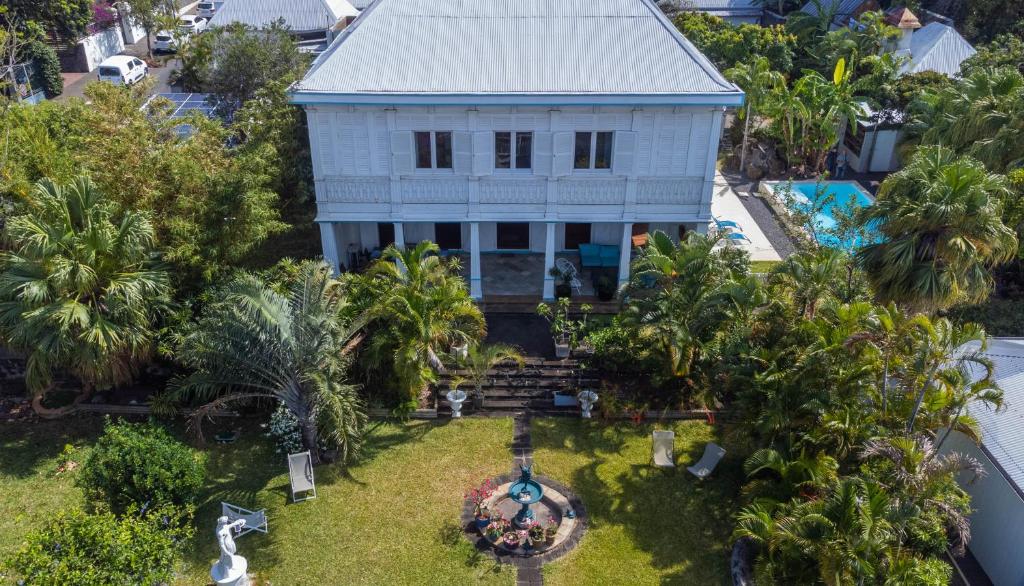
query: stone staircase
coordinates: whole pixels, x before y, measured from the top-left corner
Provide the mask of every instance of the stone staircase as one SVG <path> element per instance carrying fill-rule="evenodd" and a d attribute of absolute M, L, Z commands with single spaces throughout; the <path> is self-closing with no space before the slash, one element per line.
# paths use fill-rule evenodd
<path fill-rule="evenodd" d="M 542 358 L 526 358 L 524 367 L 520 369 L 513 363 L 502 365 L 489 371 L 488 382 L 483 386 L 484 398 L 482 410 L 475 407 L 473 399 L 474 388 L 472 383 L 468 381 L 459 386 L 471 397 L 463 404 L 463 415 L 500 416 L 512 416 L 528 412 L 533 414 L 575 416 L 579 415 L 579 408 L 575 406 L 554 406 L 554 392 L 568 393 L 573 396 L 583 388 L 595 388 L 599 381 L 592 373 L 582 370 L 578 361 L 573 359 L 559 360 L 546 360 Z M 444 396 L 450 388 L 449 383 L 451 376 L 467 376 L 465 371 L 455 370 L 440 379 L 436 387 L 438 399 L 438 416 L 450 417 L 450 408 Z"/>

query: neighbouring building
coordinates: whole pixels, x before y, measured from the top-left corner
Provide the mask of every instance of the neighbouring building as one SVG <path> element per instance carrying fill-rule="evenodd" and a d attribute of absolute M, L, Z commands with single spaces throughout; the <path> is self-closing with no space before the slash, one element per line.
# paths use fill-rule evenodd
<path fill-rule="evenodd" d="M 554 279 L 549 273 L 557 253 L 575 253 L 582 244 L 602 244 L 601 258 L 613 268 L 620 282 L 627 279 L 633 235 L 658 228 L 675 235 L 687 230 L 707 231 L 718 146 L 725 108 L 740 106 L 744 97 L 672 24 L 650 0 L 567 0 L 536 2 L 481 0 L 376 0 L 315 62 L 305 77 L 291 88 L 292 101 L 306 109 L 312 152 L 318 215 L 324 255 L 335 267 L 350 265 L 358 252 L 431 240 L 448 253 L 467 253 L 471 295 L 483 297 L 481 254 L 534 254 L 544 261 L 534 273 L 510 275 L 511 279 L 536 281 L 537 293 L 552 299 Z"/>
<path fill-rule="evenodd" d="M 915 14 L 904 6 L 887 11 L 885 21 L 900 30 L 901 35 L 888 50 L 904 59 L 899 74 L 908 75 L 931 71 L 952 77 L 959 75 L 962 62 L 977 52 L 953 27 L 938 21 L 933 21 L 923 26 Z M 897 147 L 900 142 L 904 113 L 895 111 L 872 112 L 858 123 L 857 132 L 845 134 L 842 148 L 846 153 L 852 171 L 859 172 L 889 172 L 899 168 L 900 162 Z"/>
<path fill-rule="evenodd" d="M 835 29 L 848 26 L 852 20 L 856 19 L 866 12 L 877 11 L 881 9 L 877 0 L 813 0 L 802 6 L 801 11 L 815 17 L 832 15 L 831 29 Z"/>
<path fill-rule="evenodd" d="M 360 14 L 358 10 L 346 0 L 227 0 L 218 9 L 210 21 L 210 26 L 226 26 L 233 23 L 241 23 L 256 29 L 261 29 L 276 21 L 283 20 L 299 43 L 300 50 L 317 53 L 325 50 L 339 33 Z"/>
<path fill-rule="evenodd" d="M 981 434 L 980 444 L 957 432 L 952 433 L 942 450 L 960 452 L 976 458 L 985 468 L 987 475 L 972 482 L 966 476 L 960 479 L 965 489 L 971 496 L 971 538 L 969 550 L 996 586 L 1018 586 L 1024 583 L 1024 558 L 1022 546 L 1024 542 L 1024 338 L 991 338 L 984 354 L 994 363 L 995 379 L 1004 394 L 1004 408 L 998 411 L 985 407 L 969 406 L 967 411 L 977 421 Z"/>
<path fill-rule="evenodd" d="M 692 10 L 702 12 L 719 17 L 732 25 L 747 24 L 760 24 L 765 10 L 764 5 L 758 0 L 680 0 L 677 4 L 687 10 Z"/>

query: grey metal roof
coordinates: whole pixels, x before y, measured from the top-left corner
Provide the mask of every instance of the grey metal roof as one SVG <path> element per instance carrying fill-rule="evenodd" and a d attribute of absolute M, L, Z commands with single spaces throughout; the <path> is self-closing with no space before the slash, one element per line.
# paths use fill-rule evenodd
<path fill-rule="evenodd" d="M 726 12 L 731 14 L 744 13 L 759 14 L 763 12 L 764 7 L 755 0 L 684 0 L 682 4 L 695 10 L 712 13 Z"/>
<path fill-rule="evenodd" d="M 833 20 L 839 24 L 844 24 L 867 0 L 820 0 L 821 7 L 826 10 L 834 9 L 835 13 Z M 801 9 L 802 12 L 815 16 L 820 16 L 818 6 L 813 1 L 805 4 Z"/>
<path fill-rule="evenodd" d="M 339 21 L 349 16 L 356 16 L 360 13 L 346 0 L 227 0 L 211 19 L 210 26 L 224 26 L 234 23 L 242 23 L 259 29 L 283 17 L 286 24 L 294 31 L 315 31 L 333 28 Z"/>
<path fill-rule="evenodd" d="M 395 94 L 496 95 L 593 94 L 616 95 L 659 94 L 739 94 L 739 89 L 728 82 L 649 0 L 377 0 L 319 57 L 305 77 L 292 89 L 297 94 Z"/>
<path fill-rule="evenodd" d="M 937 22 L 933 22 L 913 32 L 910 41 L 910 60 L 901 67 L 901 73 L 919 73 L 925 71 L 933 71 L 953 77 L 960 73 L 961 63 L 976 53 L 972 45 L 967 41 L 953 28 Z"/>
<path fill-rule="evenodd" d="M 991 338 L 985 354 L 995 364 L 995 377 L 1004 394 L 1004 408 L 997 413 L 986 407 L 968 407 L 970 414 L 977 420 L 980 427 L 982 444 L 1020 492 L 1024 485 L 1024 338 Z"/>

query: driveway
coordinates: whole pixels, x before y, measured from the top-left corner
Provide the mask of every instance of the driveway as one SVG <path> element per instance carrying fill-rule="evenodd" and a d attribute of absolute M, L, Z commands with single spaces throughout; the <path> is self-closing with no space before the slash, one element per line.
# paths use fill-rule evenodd
<path fill-rule="evenodd" d="M 156 66 L 150 65 L 150 77 L 156 81 L 151 94 L 172 92 L 176 90 L 170 85 L 169 80 L 172 71 L 180 67 L 181 62 L 172 55 L 153 54 Z M 84 98 L 84 91 L 87 84 L 97 80 L 97 71 L 86 73 L 63 73 L 65 85 L 63 94 L 55 99 L 64 100 L 75 97 Z M 121 54 L 135 56 L 145 60 L 147 53 L 147 47 L 145 38 L 137 43 L 127 46 Z"/>

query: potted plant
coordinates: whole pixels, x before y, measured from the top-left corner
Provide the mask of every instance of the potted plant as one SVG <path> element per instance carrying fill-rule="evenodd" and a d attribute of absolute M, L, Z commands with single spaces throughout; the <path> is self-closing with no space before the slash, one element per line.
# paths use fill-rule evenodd
<path fill-rule="evenodd" d="M 537 313 L 549 322 L 552 335 L 554 340 L 556 358 L 567 358 L 573 349 L 579 346 L 580 341 L 585 333 L 587 318 L 592 306 L 585 304 L 579 307 L 582 315 L 581 319 L 571 319 L 569 313 L 570 303 L 568 298 L 560 298 L 554 307 L 546 303 L 539 304 L 536 309 Z"/>
<path fill-rule="evenodd" d="M 467 392 L 458 389 L 458 386 L 462 384 L 465 379 L 456 376 L 451 379 L 449 383 L 450 389 L 446 396 L 451 408 L 451 417 L 458 418 L 462 416 L 461 411 L 462 405 L 467 397 Z"/>
<path fill-rule="evenodd" d="M 468 378 L 473 383 L 475 392 L 473 397 L 475 409 L 482 409 L 484 400 L 483 385 L 487 382 L 489 370 L 503 362 L 514 361 L 520 369 L 525 363 L 522 356 L 515 347 L 503 344 L 477 344 L 470 347 L 464 360 L 459 364 L 468 371 Z"/>
<path fill-rule="evenodd" d="M 496 512 L 491 518 L 490 522 L 484 529 L 484 536 L 490 541 L 495 543 L 502 539 L 503 535 L 509 530 L 509 524 L 508 520 L 504 519 L 500 512 Z"/>
<path fill-rule="evenodd" d="M 615 279 L 605 271 L 594 279 L 595 292 L 599 300 L 604 301 L 611 301 L 615 296 L 617 288 L 617 283 Z"/>
<path fill-rule="evenodd" d="M 515 530 L 507 530 L 502 537 L 502 542 L 504 546 L 510 549 L 515 549 L 519 548 L 523 537 L 520 533 L 525 533 Z"/>
<path fill-rule="evenodd" d="M 540 522 L 535 522 L 528 528 L 528 541 L 531 546 L 535 548 L 538 548 L 545 544 L 546 538 L 545 540 L 546 532 L 545 528 Z"/>
<path fill-rule="evenodd" d="M 561 270 L 556 266 L 549 269 L 549 274 L 556 279 L 555 288 L 555 296 L 559 299 L 565 299 L 571 297 L 572 291 L 571 281 L 573 276 L 571 273 Z"/>
<path fill-rule="evenodd" d="M 493 495 L 495 487 L 491 479 L 486 479 L 480 486 L 472 489 L 463 496 L 473 503 L 476 522 L 479 528 L 484 528 L 491 524 L 491 515 L 485 504 Z"/>

